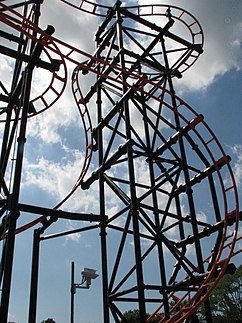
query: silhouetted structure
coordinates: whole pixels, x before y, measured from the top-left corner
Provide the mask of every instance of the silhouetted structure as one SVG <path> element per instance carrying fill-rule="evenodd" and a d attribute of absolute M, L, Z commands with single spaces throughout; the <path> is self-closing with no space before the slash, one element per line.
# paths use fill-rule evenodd
<path fill-rule="evenodd" d="M 55 30 L 50 25 L 44 32 L 38 28 L 42 0 L 8 5 L 8 1 L 0 2 L 0 19 L 5 26 L 0 35 L 4 43 L 0 47 L 0 53 L 8 56 L 15 60 L 11 89 L 7 89 L 2 81 L 0 99 L 4 106 L 0 109 L 4 128 L 2 141 L 0 182 L 2 196 L 1 203 L 3 249 L 1 267 L 1 281 L 2 291 L 0 312 L 1 322 L 7 322 L 15 239 L 16 234 L 31 228 L 39 223 L 40 227 L 34 231 L 33 257 L 29 317 L 29 322 L 36 322 L 37 290 L 40 240 L 48 239 L 43 235 L 46 229 L 59 218 L 96 222 L 97 224 L 81 227 L 79 231 L 98 229 L 100 233 L 103 299 L 103 323 L 109 323 L 111 315 L 115 322 L 126 321 L 118 304 L 125 302 L 135 303 L 138 308 L 141 322 L 146 321 L 146 312 L 154 313 L 150 318 L 156 316 L 160 318 L 160 322 L 183 321 L 192 315 L 204 301 L 208 322 L 211 318 L 208 296 L 220 276 L 230 268 L 229 261 L 232 256 L 236 237 L 226 229 L 230 226 L 237 231 L 239 217 L 236 187 L 229 163 L 230 159 L 224 152 L 213 133 L 205 122 L 203 117 L 176 95 L 174 83 L 182 82 L 182 74 L 193 65 L 203 50 L 203 32 L 197 20 L 185 10 L 176 7 L 163 5 L 132 6 L 125 8 L 119 1 L 111 8 L 84 1 L 75 6 L 67 1 L 61 1 L 79 10 L 103 17 L 103 21 L 95 35 L 96 51 L 91 55 L 51 37 Z M 84 165 L 79 177 L 71 192 L 53 210 L 20 203 L 20 188 L 26 129 L 28 118 L 46 110 L 60 98 L 67 82 L 66 67 L 67 60 L 76 65 L 72 78 L 73 94 L 82 119 L 86 135 L 86 156 Z M 98 182 L 100 214 L 63 212 L 58 209 L 78 187 L 87 190 Z M 36 65 L 53 74 L 47 90 L 32 100 L 30 96 L 33 73 Z M 40 215 L 37 219 L 19 228 L 15 227 L 22 211 Z M 11 166 L 15 136 L 18 138 L 13 170 L 12 185 L 8 186 L 8 170 Z M 88 178 L 87 171 L 93 154 L 97 155 L 98 164 L 96 169 Z M 96 80 L 84 94 L 80 84 L 90 82 L 89 76 L 95 74 Z M 209 215 L 205 213 L 201 197 L 211 206 Z M 89 111 L 95 105 L 96 119 L 92 120 Z M 58 49 L 60 44 L 68 49 L 68 54 L 64 54 Z M 73 233 L 69 231 L 54 235 L 49 238 Z M 87 55 L 87 61 L 78 60 L 78 56 Z M 110 249 L 117 251 L 114 256 Z"/>

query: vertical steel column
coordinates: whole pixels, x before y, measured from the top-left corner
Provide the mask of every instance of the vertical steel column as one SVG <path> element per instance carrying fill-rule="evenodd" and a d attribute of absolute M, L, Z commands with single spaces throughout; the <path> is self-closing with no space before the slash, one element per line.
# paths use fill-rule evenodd
<path fill-rule="evenodd" d="M 143 275 L 142 260 L 141 246 L 139 234 L 139 215 L 135 183 L 135 176 L 133 155 L 133 151 L 132 146 L 128 145 L 127 149 L 128 165 L 128 169 L 130 185 L 130 213 L 132 217 L 133 224 L 134 238 L 135 254 L 136 270 L 137 288 L 138 296 L 139 310 L 140 322 L 145 322 L 146 318 L 146 312 Z M 124 44 L 123 45 L 122 24 L 122 19 L 121 14 L 117 6 L 117 36 L 119 45 L 120 57 L 121 68 L 124 69 L 126 68 L 125 64 L 125 60 L 123 52 Z M 128 99 L 125 99 L 123 105 L 124 103 L 124 109 L 126 132 L 126 140 L 131 140 L 130 115 L 128 101 Z M 127 86 L 123 85 L 123 93 L 125 94 L 127 90 Z M 126 75 L 121 76 L 125 85 L 126 79 Z"/>
<path fill-rule="evenodd" d="M 40 229 L 36 229 L 35 231 L 34 229 L 33 240 L 32 263 L 31 280 L 30 298 L 29 307 L 29 318 L 28 323 L 34 323 L 36 322 L 37 302 L 38 282 L 39 264 L 40 243 Z"/>
<path fill-rule="evenodd" d="M 7 322 L 11 283 L 13 262 L 15 239 L 15 234 L 17 218 L 19 217 L 18 204 L 19 199 L 22 170 L 24 147 L 26 141 L 25 134 L 26 134 L 27 116 L 29 107 L 29 103 L 31 83 L 32 78 L 33 66 L 29 65 L 25 72 L 24 83 L 24 90 L 22 98 L 22 112 L 20 128 L 18 140 L 17 153 L 13 186 L 13 192 L 10 198 L 10 208 L 9 223 L 9 227 L 6 244 L 6 255 L 4 263 L 4 273 L 3 280 L 1 301 L 0 312 L 1 322 L 3 323 Z"/>
<path fill-rule="evenodd" d="M 18 204 L 19 199 L 22 170 L 24 147 L 26 140 L 25 136 L 26 134 L 27 118 L 29 107 L 30 90 L 31 86 L 33 68 L 34 66 L 30 64 L 27 68 L 25 72 L 23 93 L 22 100 L 22 112 L 20 128 L 18 140 L 17 153 L 13 186 L 13 192 L 10 198 L 10 204 L 9 227 L 6 245 L 6 256 L 4 266 L 4 272 L 3 281 L 1 302 L 0 311 L 1 322 L 3 323 L 7 322 L 11 283 L 13 262 L 15 239 L 15 234 L 17 218 L 19 217 Z"/>
<path fill-rule="evenodd" d="M 180 136 L 179 140 L 179 144 L 181 153 L 182 161 L 182 167 L 184 174 L 186 185 L 187 186 L 186 191 L 187 196 L 190 210 L 191 220 L 193 231 L 195 243 L 196 253 L 198 264 L 198 268 L 200 273 L 204 273 L 204 268 L 202 252 L 198 231 L 198 227 L 196 218 L 196 214 L 195 205 L 193 197 L 193 191 L 191 186 L 190 181 L 189 171 L 187 165 L 187 160 L 185 152 L 184 143 L 182 138 Z M 161 40 L 163 51 L 165 64 L 167 72 L 168 83 L 170 88 L 171 93 L 175 94 L 175 91 L 173 85 L 172 79 L 169 70 L 170 72 L 169 62 L 166 53 L 165 43 L 163 37 Z M 212 317 L 210 303 L 208 298 L 204 302 L 205 311 L 205 315 L 208 322 L 213 322 Z M 179 118 L 177 114 L 175 114 L 175 117 L 177 129 L 180 129 L 180 122 Z M 175 110 L 176 108 L 176 101 L 174 97 L 172 97 L 172 103 Z"/>
<path fill-rule="evenodd" d="M 109 311 L 108 288 L 108 278 L 107 255 L 107 242 L 106 222 L 101 220 L 100 227 L 101 249 L 102 276 L 103 300 L 103 323 L 109 323 Z M 99 175 L 99 189 L 100 211 L 100 216 L 103 217 L 105 216 L 105 197 L 104 178 L 101 172 Z M 99 166 L 101 166 L 103 162 L 103 135 L 101 126 L 98 131 L 97 137 L 98 153 Z M 101 86 L 98 82 L 97 87 L 97 102 L 98 124 L 102 119 L 102 107 Z"/>
<path fill-rule="evenodd" d="M 75 287 L 74 285 L 75 281 L 75 265 L 74 261 L 72 261 L 71 266 L 71 307 L 70 312 L 71 310 L 70 317 L 70 323 L 74 323 L 74 303 Z"/>
<path fill-rule="evenodd" d="M 196 214 L 192 188 L 191 188 L 189 172 L 188 168 L 186 155 L 184 145 L 183 139 L 180 135 L 179 140 L 179 144 L 181 155 L 182 168 L 184 173 L 185 180 L 187 188 L 186 187 L 186 192 L 188 199 L 191 217 L 192 226 L 195 239 L 195 243 L 197 259 L 200 273 L 204 273 L 204 269 L 202 253 L 199 237 L 198 232 L 198 228 L 196 218 Z M 161 42 L 163 50 L 164 59 L 167 73 L 167 77 L 170 90 L 171 93 L 175 94 L 175 92 L 170 72 L 169 62 L 167 57 L 164 38 L 162 36 Z M 175 112 L 175 119 L 177 130 L 181 129 L 179 117 Z M 176 100 L 173 96 L 172 99 L 172 104 L 175 111 L 177 105 Z"/>
<path fill-rule="evenodd" d="M 4 176 L 6 170 L 6 166 L 9 158 L 10 150 L 12 144 L 17 122 L 18 122 L 18 115 L 15 116 L 15 120 L 12 126 L 12 135 L 10 135 L 10 127 L 12 119 L 12 114 L 13 108 L 20 96 L 21 82 L 20 75 L 22 63 L 21 59 L 17 59 L 15 63 L 14 69 L 11 86 L 9 101 L 6 111 L 6 118 L 5 122 L 3 138 L 1 147 L 0 168 L 1 166 L 2 175 Z M 20 41 L 17 49 L 18 53 L 23 53 L 26 49 L 26 40 L 24 40 L 24 36 L 20 33 Z M 26 15 L 27 7 L 25 5 L 24 12 L 24 16 Z"/>
<path fill-rule="evenodd" d="M 6 168 L 6 164 L 8 160 L 10 152 L 10 149 L 14 139 L 14 133 L 16 129 L 16 123 L 18 120 L 18 116 L 15 117 L 15 121 L 12 126 L 12 130 L 10 135 L 10 127 L 12 119 L 12 113 L 14 104 L 18 101 L 22 85 L 22 80 L 20 77 L 22 62 L 21 60 L 17 59 L 15 65 L 13 74 L 11 90 L 10 101 L 6 110 L 6 118 L 4 130 L 3 140 L 1 148 L 0 166 L 3 176 L 4 176 Z M 38 27 L 39 22 L 39 18 L 41 14 L 40 12 L 41 6 L 45 0 L 35 0 L 33 5 L 34 7 L 33 21 Z M 23 33 L 19 35 L 20 40 L 17 51 L 20 53 L 25 53 L 27 46 L 27 40 L 25 39 Z M 23 2 L 24 8 L 24 17 L 27 13 L 27 9 L 29 4 Z M 31 48 L 30 52 L 32 52 L 34 48 L 34 42 L 31 43 Z M 36 36 L 36 32 L 34 32 L 33 35 Z"/>
<path fill-rule="evenodd" d="M 18 108 L 22 113 L 20 115 L 20 124 L 19 135 L 17 141 L 17 148 L 13 186 L 12 193 L 8 198 L 8 207 L 10 212 L 9 217 L 9 223 L 8 234 L 6 240 L 6 254 L 4 262 L 4 270 L 1 300 L 0 311 L 1 323 L 7 322 L 8 311 L 10 295 L 14 253 L 16 224 L 19 216 L 20 215 L 18 207 L 20 192 L 24 151 L 24 147 L 26 142 L 26 133 L 31 87 L 33 71 L 35 65 L 41 54 L 43 47 L 41 44 L 37 44 L 34 49 L 22 77 L 22 87 L 19 105 Z M 49 25 L 46 31 L 50 36 L 54 32 L 54 28 Z"/>
<path fill-rule="evenodd" d="M 156 231 L 157 249 L 159 263 L 161 286 L 166 286 L 167 284 L 165 269 L 164 257 L 163 253 L 164 253 L 159 237 L 160 225 L 160 220 L 159 215 L 157 211 L 154 211 L 154 215 Z M 144 101 L 143 105 L 144 125 L 146 141 L 148 151 L 151 151 L 151 147 L 149 129 L 147 121 L 148 116 L 147 115 L 146 106 L 145 108 L 145 103 Z M 164 289 L 161 293 L 163 297 L 164 308 L 164 312 L 165 318 L 166 320 L 170 318 L 169 311 L 168 297 L 167 293 Z M 155 177 L 154 164 L 152 159 L 148 160 L 151 187 L 156 185 L 155 181 Z M 153 204 L 155 210 L 158 210 L 158 201 L 157 192 L 153 190 L 152 194 L 152 198 Z M 157 128 L 155 131 L 159 131 Z"/>

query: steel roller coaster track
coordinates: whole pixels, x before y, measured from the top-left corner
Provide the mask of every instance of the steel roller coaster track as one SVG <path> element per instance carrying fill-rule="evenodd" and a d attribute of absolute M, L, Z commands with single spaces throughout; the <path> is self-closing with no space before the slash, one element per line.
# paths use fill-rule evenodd
<path fill-rule="evenodd" d="M 28 1 L 16 4 L 12 1 L 0 1 L 0 20 L 5 26 L 0 35 L 6 41 L 10 40 L 17 44 L 17 49 L 1 45 L 0 52 L 16 60 L 16 70 L 17 79 L 13 80 L 11 93 L 1 84 L 2 93 L 0 98 L 6 105 L 1 111 L 1 122 L 5 124 L 5 137 L 2 149 L 0 182 L 2 190 L 1 215 L 8 214 L 3 221 L 1 234 L 5 247 L 1 276 L 3 289 L 0 314 L 6 323 L 10 291 L 14 244 L 15 235 L 30 229 L 40 222 L 39 236 L 59 218 L 98 222 L 101 234 L 104 322 L 109 323 L 111 314 L 115 322 L 125 319 L 117 304 L 121 302 L 136 302 L 140 312 L 140 320 L 149 322 L 155 315 L 162 322 L 182 322 L 189 318 L 193 319 L 199 306 L 204 303 L 208 322 L 211 315 L 209 308 L 209 296 L 223 274 L 233 268 L 229 260 L 241 251 L 235 248 L 236 241 L 242 238 L 237 236 L 240 215 L 236 187 L 229 158 L 202 116 L 174 93 L 173 78 L 181 78 L 183 73 L 194 64 L 202 52 L 204 38 L 200 23 L 187 11 L 174 6 L 160 5 L 148 5 L 122 7 L 120 0 L 112 7 L 87 1 L 59 1 L 75 9 L 96 16 L 103 20 L 96 34 L 97 49 L 93 54 L 87 53 L 53 36 L 54 28 L 50 26 L 44 31 L 37 26 L 42 1 Z M 61 98 L 68 80 L 66 64 L 73 64 L 74 70 L 71 83 L 74 99 L 81 117 L 85 134 L 85 154 L 84 163 L 77 180 L 70 192 L 52 209 L 21 204 L 19 198 L 23 153 L 27 119 L 47 110 Z M 100 215 L 63 212 L 59 209 L 79 188 L 88 189 L 96 181 L 100 181 Z M 209 190 L 214 215 L 202 220 L 198 219 L 196 189 L 201 183 Z M 34 68 L 38 66 L 51 73 L 50 81 L 43 92 L 32 99 L 26 89 L 30 88 Z M 6 173 L 14 135 L 20 122 L 19 148 L 17 155 L 13 192 L 9 192 Z M 134 263 L 129 265 L 124 276 L 119 274 L 128 237 L 132 237 L 134 244 Z M 144 277 L 148 259 L 155 251 L 158 257 L 157 274 L 159 282 L 146 282 Z M 109 187 L 120 205 L 116 213 L 107 217 L 105 210 L 105 185 Z M 113 233 L 119 242 L 112 269 L 107 264 L 108 249 L 106 237 L 107 232 Z M 40 216 L 20 227 L 16 228 L 19 212 L 29 212 Z M 29 322 L 35 323 L 36 318 L 37 290 L 32 287 Z M 93 155 L 97 151 L 100 165 L 88 179 L 87 174 Z M 83 93 L 81 80 L 88 80 L 89 75 L 96 75 L 96 80 L 87 93 Z M 172 25 L 181 24 L 186 31 L 186 39 L 172 32 Z M 97 124 L 93 125 L 90 108 L 96 98 L 98 115 Z M 164 26 L 160 27 L 146 19 L 153 16 L 164 19 Z M 153 314 L 146 320 L 146 306 L 151 303 L 162 304 L 153 308 Z M 138 168 L 146 164 L 146 181 L 137 177 Z M 212 253 L 205 251 L 206 236 L 210 238 Z M 142 37 L 148 38 L 149 44 L 146 48 L 136 40 Z M 167 268 L 166 252 L 170 254 L 173 270 Z M 128 107 L 132 108 L 141 124 L 140 128 Z M 117 172 L 119 167 L 126 170 L 126 176 Z M 109 107 L 109 111 L 103 110 L 102 99 Z M 189 245 L 194 249 L 194 259 L 189 253 Z M 26 9 L 24 15 L 17 10 L 22 7 Z M 114 222 L 118 219 L 122 222 L 119 226 Z M 104 139 L 108 142 L 107 147 L 102 144 Z M 108 271 L 111 278 L 108 282 Z"/>

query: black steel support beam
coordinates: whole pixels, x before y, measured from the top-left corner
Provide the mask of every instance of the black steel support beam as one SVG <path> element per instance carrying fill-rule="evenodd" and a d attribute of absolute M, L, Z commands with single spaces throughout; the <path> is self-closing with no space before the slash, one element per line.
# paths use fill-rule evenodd
<path fill-rule="evenodd" d="M 85 227 L 68 231 L 61 232 L 44 236 L 41 236 L 40 240 L 48 240 L 65 236 L 78 233 L 95 229 L 99 228 L 101 226 L 98 224 L 94 225 L 92 225 Z"/>
<path fill-rule="evenodd" d="M 202 171 L 196 175 L 192 178 L 190 180 L 189 184 L 191 187 L 199 183 L 204 179 L 207 177 L 209 178 L 210 175 L 219 169 L 220 169 L 224 166 L 229 163 L 231 159 L 230 158 L 229 156 L 225 156 L 227 157 L 223 157 L 217 161 L 211 166 Z M 181 194 L 182 192 L 186 192 L 187 187 L 187 183 L 183 184 L 180 184 L 178 188 L 174 190 L 173 195 L 174 196 Z"/>
<path fill-rule="evenodd" d="M 107 247 L 107 234 L 106 227 L 107 229 L 106 223 L 102 220 L 100 227 L 100 234 L 101 254 L 102 280 L 103 312 L 103 323 L 109 323 L 110 321 L 108 293 L 108 270 Z M 98 176 L 99 178 L 99 208 L 101 217 L 105 216 L 105 190 L 103 176 L 102 172 L 99 172 Z M 101 91 L 101 82 L 97 81 L 94 89 L 97 94 L 97 120 L 99 124 L 103 117 L 103 111 Z M 103 130 L 99 129 L 97 133 L 98 160 L 99 167 L 101 167 L 103 162 Z M 98 58 L 101 57 L 97 54 Z"/>
<path fill-rule="evenodd" d="M 120 11 L 123 15 L 132 19 L 137 22 L 142 24 L 147 27 L 160 33 L 173 40 L 174 40 L 190 49 L 195 51 L 201 54 L 203 51 L 202 47 L 200 45 L 194 44 L 193 44 L 178 36 L 160 27 L 155 24 L 150 22 L 135 14 L 134 14 L 126 9 L 121 7 L 120 10 Z"/>
<path fill-rule="evenodd" d="M 4 46 L 0 45 L 0 53 L 2 54 L 10 57 L 27 63 L 31 62 L 31 56 L 27 55 L 28 54 L 19 53 L 19 52 Z M 44 60 L 38 59 L 36 62 L 36 67 L 40 67 L 45 69 L 51 72 L 54 72 L 59 70 L 60 64 L 57 62 L 59 61 L 53 60 L 51 63 L 43 61 Z"/>
<path fill-rule="evenodd" d="M 6 240 L 6 253 L 4 263 L 4 273 L 3 278 L 0 311 L 1 323 L 7 323 L 11 286 L 13 263 L 15 244 L 15 236 L 17 220 L 19 216 L 18 204 L 20 193 L 20 186 L 22 174 L 23 159 L 24 155 L 24 150 L 26 139 L 27 120 L 29 109 L 30 94 L 33 71 L 35 67 L 35 62 L 37 62 L 44 47 L 40 44 L 36 44 L 31 55 L 32 56 L 31 63 L 28 64 L 23 74 L 23 91 L 21 92 L 22 112 L 20 120 L 20 127 L 17 142 L 17 149 L 13 187 L 11 195 L 11 199 L 9 219 L 8 234 Z M 51 26 L 45 31 L 49 34 L 53 34 L 54 30 Z"/>
<path fill-rule="evenodd" d="M 11 5 L 7 6 L 9 7 L 13 9 L 14 9 L 25 6 L 31 4 L 35 3 L 37 1 L 35 0 L 26 0 L 28 1 L 24 1 Z M 8 9 L 2 8 L 0 8 L 0 12 L 3 12 L 7 10 Z M 42 0 L 43 3 L 44 0 Z"/>
<path fill-rule="evenodd" d="M 93 172 L 93 173 L 90 178 L 89 178 L 81 184 L 82 189 L 88 189 L 93 182 L 99 178 L 99 174 L 102 174 L 112 166 L 120 157 L 126 153 L 127 147 L 131 147 L 134 143 L 135 142 L 131 139 L 129 139 L 125 144 L 121 145 L 117 151 L 105 162 L 98 168 L 96 172 Z"/>
<path fill-rule="evenodd" d="M 157 155 L 161 155 L 162 153 L 173 145 L 177 143 L 180 137 L 185 135 L 204 119 L 202 115 L 200 115 L 195 118 L 196 119 L 191 120 L 188 124 L 180 129 L 161 146 L 157 148 L 156 153 Z"/>
<path fill-rule="evenodd" d="M 90 213 L 82 214 L 84 213 L 78 213 L 68 212 L 60 210 L 51 209 L 37 206 L 30 205 L 19 203 L 18 206 L 18 210 L 22 212 L 24 212 L 48 216 L 65 219 L 76 220 L 94 222 L 100 222 L 107 219 L 107 216 L 103 217 L 99 215 Z"/>
<path fill-rule="evenodd" d="M 36 323 L 37 302 L 38 284 L 39 263 L 40 243 L 40 231 L 41 230 L 38 229 L 34 230 L 33 241 L 32 261 L 31 278 L 30 296 L 29 305 L 29 314 L 28 323 Z"/>
<path fill-rule="evenodd" d="M 19 37 L 14 35 L 1 30 L 0 31 L 0 37 L 4 38 L 10 41 L 17 42 L 15 43 L 22 44 L 23 46 L 24 42 L 23 39 Z"/>

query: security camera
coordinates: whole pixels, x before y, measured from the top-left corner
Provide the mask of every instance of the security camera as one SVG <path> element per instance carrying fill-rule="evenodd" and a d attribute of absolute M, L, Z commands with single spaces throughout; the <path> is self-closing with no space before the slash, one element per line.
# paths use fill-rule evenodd
<path fill-rule="evenodd" d="M 91 280 L 96 278 L 100 275 L 96 274 L 96 270 L 88 268 L 84 268 L 81 273 L 83 277 L 83 282 L 85 282 L 86 288 L 89 288 L 91 284 Z"/>
<path fill-rule="evenodd" d="M 87 278 L 94 279 L 98 277 L 100 275 L 96 274 L 96 270 L 88 268 L 84 268 L 81 273 L 84 278 L 85 276 L 86 280 Z"/>

